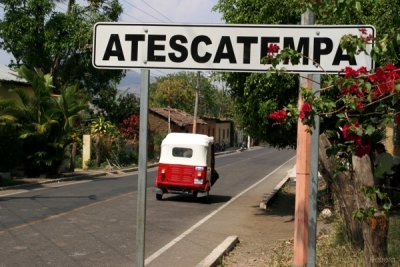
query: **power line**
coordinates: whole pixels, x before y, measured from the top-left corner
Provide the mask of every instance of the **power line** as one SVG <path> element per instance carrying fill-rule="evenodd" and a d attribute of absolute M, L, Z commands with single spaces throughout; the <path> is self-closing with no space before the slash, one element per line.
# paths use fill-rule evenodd
<path fill-rule="evenodd" d="M 163 21 L 147 12 L 144 10 L 136 6 L 125 0 L 121 0 L 123 1 L 134 8 L 149 16 L 155 19 L 160 22 L 164 22 Z"/>
<path fill-rule="evenodd" d="M 129 17 L 142 23 L 143 23 L 145 22 L 141 20 L 137 18 L 136 18 L 131 15 L 127 13 L 124 12 L 121 14 Z"/>
<path fill-rule="evenodd" d="M 165 18 L 169 21 L 173 23 L 173 21 L 168 17 L 158 10 L 153 7 L 144 0 L 142 0 L 142 2 L 153 10 L 155 11 L 163 17 Z"/>

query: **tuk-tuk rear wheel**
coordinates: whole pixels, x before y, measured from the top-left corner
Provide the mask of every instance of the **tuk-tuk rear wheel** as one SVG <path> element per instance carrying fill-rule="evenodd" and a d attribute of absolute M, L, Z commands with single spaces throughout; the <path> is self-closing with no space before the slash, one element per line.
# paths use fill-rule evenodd
<path fill-rule="evenodd" d="M 210 201 L 210 197 L 209 190 L 207 190 L 206 194 L 203 198 L 203 200 L 202 198 L 203 203 L 209 203 Z"/>
<path fill-rule="evenodd" d="M 156 194 L 156 199 L 158 200 L 162 200 L 163 195 L 161 194 Z"/>

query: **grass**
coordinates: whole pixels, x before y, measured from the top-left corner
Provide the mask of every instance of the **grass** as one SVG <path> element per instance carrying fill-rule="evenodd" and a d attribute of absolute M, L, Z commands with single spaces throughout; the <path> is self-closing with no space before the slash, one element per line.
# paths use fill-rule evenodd
<path fill-rule="evenodd" d="M 393 265 L 398 266 L 400 266 L 400 212 L 395 212 L 390 218 L 389 226 L 388 241 L 389 239 L 388 246 L 388 252 L 389 258 L 394 259 L 397 264 L 397 265 L 393 264 Z"/>
<path fill-rule="evenodd" d="M 316 266 L 321 266 L 340 267 L 344 266 L 355 267 L 361 267 L 365 266 L 363 252 L 362 250 L 356 250 L 345 240 L 344 233 L 344 229 L 342 224 L 337 218 L 332 224 L 332 229 L 330 233 L 318 237 L 316 251 L 317 251 L 316 260 Z M 384 259 L 391 263 L 391 266 L 400 266 L 400 213 L 395 213 L 390 218 L 388 241 L 388 259 Z M 288 240 L 283 242 L 278 243 L 274 250 L 268 266 L 277 267 L 281 267 L 292 266 L 293 262 L 293 240 Z"/>

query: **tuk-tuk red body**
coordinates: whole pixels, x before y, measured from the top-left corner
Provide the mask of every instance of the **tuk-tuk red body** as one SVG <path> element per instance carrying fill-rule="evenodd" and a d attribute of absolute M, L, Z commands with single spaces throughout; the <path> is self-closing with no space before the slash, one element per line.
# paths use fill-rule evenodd
<path fill-rule="evenodd" d="M 157 199 L 161 200 L 164 193 L 189 194 L 196 196 L 203 193 L 208 195 L 212 185 L 219 176 L 214 169 L 214 156 L 213 137 L 199 134 L 179 133 L 171 133 L 162 141 L 161 148 L 161 153 L 159 163 L 157 176 L 155 180 L 155 190 Z"/>

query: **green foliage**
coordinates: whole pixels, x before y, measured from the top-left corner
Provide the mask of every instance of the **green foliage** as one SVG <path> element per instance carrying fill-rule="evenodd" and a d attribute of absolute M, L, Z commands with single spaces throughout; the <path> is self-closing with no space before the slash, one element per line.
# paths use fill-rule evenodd
<path fill-rule="evenodd" d="M 316 2 L 311 0 L 308 0 L 309 7 L 314 11 L 316 19 L 316 24 L 328 24 L 341 25 L 345 24 L 356 25 L 372 25 L 376 28 L 377 34 L 377 38 L 372 56 L 376 62 L 380 65 L 390 62 L 395 63 L 399 61 L 400 30 L 398 26 L 400 22 L 398 14 L 400 13 L 400 0 L 367 0 L 361 1 L 357 0 L 335 1 L 320 1 Z"/>
<path fill-rule="evenodd" d="M 245 132 L 260 141 L 266 141 L 272 145 L 279 147 L 296 147 L 296 127 L 291 127 L 287 125 L 278 125 L 273 121 L 268 119 L 268 115 L 275 110 L 280 109 L 284 106 L 290 103 L 295 104 L 298 94 L 298 77 L 295 75 L 289 75 L 281 73 L 274 74 L 262 73 L 224 73 L 223 77 L 229 89 L 229 92 L 235 102 L 235 111 L 236 120 L 239 126 L 245 129 Z M 227 23 L 266 24 L 299 24 L 302 10 L 300 5 L 290 0 L 277 1 L 273 0 L 264 1 L 258 0 L 219 0 L 214 9 L 222 14 L 223 18 Z M 290 113 L 290 117 L 296 114 Z"/>
<path fill-rule="evenodd" d="M 269 114 L 282 107 L 287 103 L 293 102 L 297 99 L 298 91 L 298 79 L 293 78 L 293 76 L 284 74 L 260 74 L 254 73 L 250 74 L 246 73 L 227 73 L 224 76 L 229 87 L 231 96 L 235 102 L 239 124 L 245 129 L 246 133 L 259 140 L 264 140 L 278 147 L 295 147 L 296 143 L 296 139 L 297 125 L 280 124 L 275 121 L 267 118 Z M 297 117 L 297 112 L 293 109 L 287 111 L 289 117 Z"/>
<path fill-rule="evenodd" d="M 18 138 L 18 131 L 16 126 L 10 123 L 4 123 L 0 122 L 0 172 L 8 172 L 20 164 L 20 160 L 22 155 L 22 149 L 20 140 Z"/>
<path fill-rule="evenodd" d="M 392 204 L 387 194 L 383 192 L 378 188 L 372 187 L 364 187 L 362 190 L 362 194 L 368 198 L 372 200 L 374 200 L 379 199 L 382 204 L 378 207 L 369 207 L 362 209 L 362 208 L 355 211 L 353 215 L 354 218 L 360 221 L 364 221 L 369 218 L 375 215 L 379 210 L 383 210 L 386 214 L 389 214 L 390 209 L 392 208 Z"/>
<path fill-rule="evenodd" d="M 197 87 L 199 86 L 198 114 L 201 116 L 218 117 L 228 117 L 231 113 L 231 101 L 228 95 L 223 91 L 219 90 L 212 84 L 210 79 L 208 79 L 202 75 L 198 78 L 197 74 L 192 72 L 178 72 L 180 73 L 171 74 L 157 79 L 156 82 L 152 83 L 150 89 L 150 106 L 155 107 L 169 107 L 183 110 L 191 114 L 194 112 L 195 94 Z M 199 85 L 197 84 L 199 78 Z"/>
<path fill-rule="evenodd" d="M 283 0 L 279 1 L 269 0 L 219 0 L 213 9 L 213 10 L 218 11 L 222 14 L 222 18 L 228 23 L 247 24 L 294 24 L 299 21 L 302 11 L 299 4 L 292 0 Z"/>
<path fill-rule="evenodd" d="M 93 104 L 97 106 L 102 106 L 102 102 L 107 100 L 99 97 L 112 90 L 124 75 L 122 70 L 100 70 L 92 67 L 92 29 L 95 22 L 100 21 L 117 21 L 122 9 L 117 0 L 89 1 L 89 6 L 85 7 L 76 4 L 65 14 L 56 10 L 54 0 L 5 0 L 1 3 L 4 7 L 4 16 L 0 23 L 0 36 L 2 40 L 0 47 L 14 56 L 15 60 L 10 65 L 15 68 L 24 65 L 30 69 L 39 69 L 53 77 L 53 86 L 58 90 L 72 86 L 77 86 L 86 92 L 90 99 L 94 99 Z"/>
<path fill-rule="evenodd" d="M 117 100 L 114 107 L 112 108 L 111 112 L 108 112 L 108 117 L 113 123 L 118 124 L 122 122 L 123 120 L 135 115 L 139 114 L 140 105 L 140 101 L 138 97 L 131 93 L 127 93 L 129 94 L 123 94 L 118 96 Z"/>
<path fill-rule="evenodd" d="M 34 176 L 44 173 L 51 175 L 55 174 L 60 166 L 64 158 L 64 151 L 70 140 L 69 137 L 80 112 L 86 108 L 87 104 L 84 97 L 81 92 L 74 87 L 69 87 L 62 91 L 59 96 L 51 95 L 52 83 L 52 77 L 38 70 L 34 71 L 24 66 L 18 69 L 19 74 L 29 82 L 32 86 L 32 95 L 29 95 L 21 89 L 13 90 L 18 98 L 18 101 L 10 100 L 12 104 L 0 105 L 0 110 L 1 118 L 5 118 L 15 127 L 18 139 L 21 144 L 23 153 L 23 161 L 25 169 L 25 173 L 30 176 Z"/>
<path fill-rule="evenodd" d="M 103 117 L 97 117 L 91 124 L 91 133 L 95 135 L 106 136 L 116 136 L 118 135 L 118 131 L 116 126 L 114 125 L 109 121 L 108 121 Z"/>
<path fill-rule="evenodd" d="M 151 85 L 150 92 L 150 106 L 155 107 L 168 107 L 180 109 L 193 114 L 194 106 L 195 95 L 196 81 L 196 77 L 194 73 L 187 73 L 181 72 L 177 74 L 170 74 L 161 78 L 157 78 L 156 82 Z"/>
<path fill-rule="evenodd" d="M 360 25 L 367 24 L 374 25 L 377 30 L 377 36 L 371 56 L 380 64 L 388 62 L 398 63 L 400 34 L 399 27 L 399 17 L 400 5 L 388 0 L 348 1 L 278 1 L 220 0 L 214 8 L 222 13 L 227 23 L 235 23 L 298 24 L 302 13 L 308 6 L 315 12 L 316 24 L 347 24 Z M 272 145 L 280 147 L 288 146 L 292 147 L 296 145 L 295 140 L 288 137 L 287 141 L 280 137 L 283 133 L 288 131 L 287 127 L 296 126 L 280 123 L 281 129 L 279 129 L 278 124 L 268 122 L 268 116 L 274 109 L 264 108 L 270 106 L 269 102 L 264 102 L 265 91 L 257 90 L 255 84 L 248 81 L 248 77 L 256 74 L 232 73 L 223 76 L 236 102 L 236 107 L 241 115 L 240 124 L 255 137 L 268 142 Z M 336 100 L 332 98 L 341 88 L 334 90 L 327 90 L 332 86 L 338 85 L 339 76 L 327 76 L 322 78 L 325 90 L 320 98 L 314 98 L 313 109 L 306 118 L 309 124 L 313 124 L 313 115 L 319 112 L 323 114 L 321 128 L 321 133 L 342 125 L 338 122 L 339 114 Z M 288 110 L 289 105 L 295 106 L 297 95 L 297 83 L 293 83 L 293 90 L 282 90 L 286 97 L 286 101 L 278 102 L 272 96 L 273 92 L 269 93 L 269 101 L 278 103 L 275 110 L 283 109 L 292 115 L 296 108 Z M 278 56 L 262 59 L 269 63 L 277 64 L 285 60 L 298 61 L 301 55 L 297 52 L 289 49 L 282 49 Z M 365 41 L 347 35 L 342 42 L 342 46 L 346 48 L 349 53 L 357 53 L 365 48 Z M 378 139 L 375 133 L 383 130 L 377 126 L 371 117 L 371 122 L 366 125 L 365 136 L 369 139 Z M 358 101 L 353 96 L 344 96 L 338 105 L 345 105 L 353 108 L 357 107 Z M 382 108 L 377 111 L 388 116 L 382 116 L 382 124 L 390 122 L 393 112 L 389 109 Z M 283 82 L 276 80 L 276 85 L 269 88 L 278 94 L 282 87 Z M 361 78 L 364 90 L 372 90 L 372 85 Z M 398 96 L 394 96 L 389 101 L 397 102 Z M 278 75 L 283 76 L 279 71 L 269 76 Z M 293 80 L 298 78 L 292 75 Z M 264 82 L 265 87 L 270 86 Z M 279 131 L 279 135 L 273 135 Z M 257 74 L 262 76 L 267 74 Z"/>

